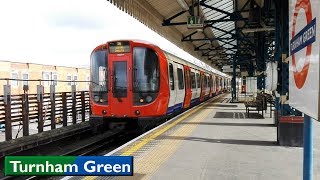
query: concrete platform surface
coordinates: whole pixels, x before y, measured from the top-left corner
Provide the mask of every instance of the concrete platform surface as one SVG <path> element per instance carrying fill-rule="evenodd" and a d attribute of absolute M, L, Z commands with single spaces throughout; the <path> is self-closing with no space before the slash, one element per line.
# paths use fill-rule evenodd
<path fill-rule="evenodd" d="M 178 180 L 271 180 L 297 180 L 302 179 L 303 163 L 303 149 L 299 147 L 283 147 L 276 145 L 276 128 L 273 124 L 273 120 L 267 112 L 262 119 L 259 115 L 250 116 L 255 118 L 246 118 L 244 105 L 241 103 L 227 103 L 229 96 L 220 96 L 217 100 L 205 103 L 201 107 L 191 111 L 180 117 L 147 136 L 114 153 L 113 155 L 134 155 L 134 177 L 87 177 L 84 179 L 133 179 Z M 319 161 L 320 155 L 320 123 L 315 122 L 314 133 L 314 179 L 320 179 L 320 165 Z"/>

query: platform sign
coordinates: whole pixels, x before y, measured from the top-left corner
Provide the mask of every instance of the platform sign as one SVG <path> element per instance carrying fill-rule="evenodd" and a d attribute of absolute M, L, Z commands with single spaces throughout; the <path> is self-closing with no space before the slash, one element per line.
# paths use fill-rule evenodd
<path fill-rule="evenodd" d="M 289 65 L 289 105 L 295 108 L 313 118 L 319 120 L 319 55 L 319 40 L 320 36 L 319 32 L 320 28 L 319 25 L 320 21 L 319 14 L 320 0 L 291 0 L 289 6 L 289 46 L 290 50 Z"/>
<path fill-rule="evenodd" d="M 203 28 L 203 22 L 201 17 L 197 16 L 188 16 L 187 27 L 190 28 Z"/>

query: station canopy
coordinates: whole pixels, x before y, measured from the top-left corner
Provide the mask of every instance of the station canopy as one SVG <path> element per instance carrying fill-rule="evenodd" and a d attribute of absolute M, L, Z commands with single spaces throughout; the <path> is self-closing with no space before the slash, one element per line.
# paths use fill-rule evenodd
<path fill-rule="evenodd" d="M 275 48 L 274 37 L 275 24 L 274 19 L 275 10 L 272 0 L 108 0 L 122 10 L 129 14 L 179 47 L 188 52 L 195 57 L 221 71 L 224 65 L 235 65 L 241 68 L 241 71 L 247 71 L 251 68 L 264 71 L 265 61 L 272 60 Z"/>

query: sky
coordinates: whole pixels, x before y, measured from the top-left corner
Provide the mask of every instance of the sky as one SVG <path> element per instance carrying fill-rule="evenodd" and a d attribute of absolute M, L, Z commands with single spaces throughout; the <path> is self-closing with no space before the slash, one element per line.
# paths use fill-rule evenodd
<path fill-rule="evenodd" d="M 44 0 L 1 0 L 0 5 L 0 60 L 58 65 L 77 67 L 81 66 L 89 66 L 90 52 L 97 46 L 111 40 L 122 39 L 138 39 L 145 40 L 158 45 L 162 48 L 191 61 L 199 61 L 150 29 L 132 17 L 117 8 L 106 0 L 56 0 L 52 1 Z"/>

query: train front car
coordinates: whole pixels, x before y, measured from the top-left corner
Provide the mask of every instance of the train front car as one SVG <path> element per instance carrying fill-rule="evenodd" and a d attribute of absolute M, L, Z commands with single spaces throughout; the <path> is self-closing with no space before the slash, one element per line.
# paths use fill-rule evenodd
<path fill-rule="evenodd" d="M 101 45 L 94 49 L 91 55 L 91 77 L 90 98 L 92 114 L 90 120 L 91 125 L 95 128 L 104 124 L 117 124 L 122 126 L 128 122 L 134 123 L 149 120 L 160 119 L 166 115 L 169 98 L 167 61 L 165 56 L 161 49 L 151 44 L 139 41 L 114 41 Z"/>

